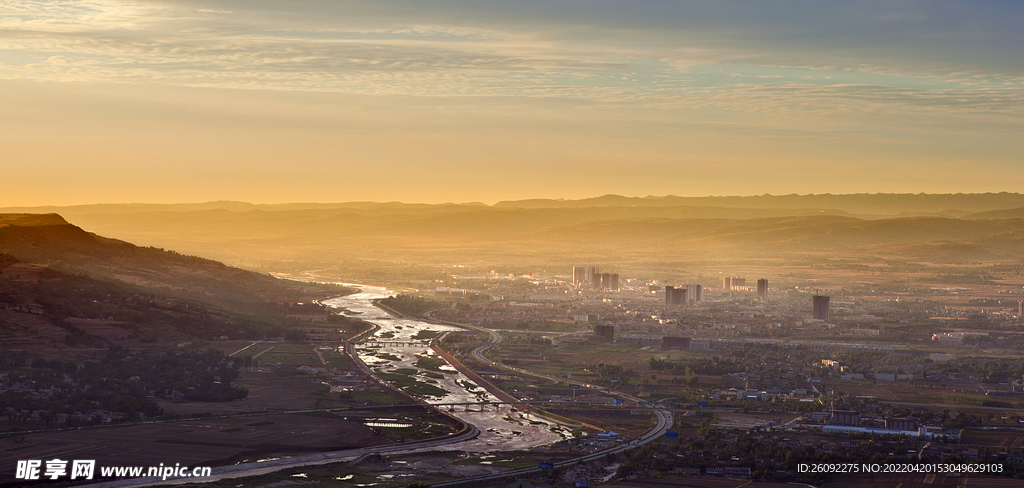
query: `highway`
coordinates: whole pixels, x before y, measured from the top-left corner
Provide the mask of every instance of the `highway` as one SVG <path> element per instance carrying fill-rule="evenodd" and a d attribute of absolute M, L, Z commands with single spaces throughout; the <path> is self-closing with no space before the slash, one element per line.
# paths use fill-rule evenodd
<path fill-rule="evenodd" d="M 483 356 L 483 352 L 501 342 L 502 336 L 493 330 L 468 325 L 445 322 L 444 323 L 482 332 L 488 332 L 491 336 L 491 343 L 476 348 L 470 353 L 474 358 L 484 364 L 525 375 L 531 376 L 556 382 L 564 382 L 596 390 L 609 395 L 619 397 L 631 403 L 642 404 L 647 403 L 639 398 L 591 385 L 583 382 L 558 378 L 513 367 L 492 361 Z M 602 459 L 608 454 L 623 452 L 646 444 L 663 437 L 673 425 L 673 415 L 670 410 L 651 407 L 657 420 L 655 426 L 649 431 L 633 441 L 585 456 L 568 460 L 553 464 L 554 467 L 571 466 L 579 462 L 586 462 Z M 543 470 L 539 467 L 502 472 L 498 474 L 466 478 L 451 481 L 430 484 L 431 487 L 439 487 L 454 486 L 478 482 L 490 481 L 522 475 L 537 473 Z"/>
<path fill-rule="evenodd" d="M 419 451 L 473 439 L 480 433 L 475 426 L 470 425 L 465 432 L 449 437 L 391 445 L 338 451 L 285 458 L 213 468 L 211 476 L 200 478 L 182 478 L 164 481 L 159 478 L 135 478 L 84 485 L 93 488 L 129 488 L 147 486 L 180 484 L 201 482 L 207 483 L 226 479 L 261 475 L 288 468 L 310 466 L 349 461 L 371 454 L 398 454 Z"/>
<path fill-rule="evenodd" d="M 163 480 L 159 478 L 136 478 L 101 482 L 82 486 L 97 488 L 130 488 L 147 486 L 213 482 L 227 479 L 262 475 L 289 468 L 351 461 L 370 454 L 400 454 L 420 451 L 471 440 L 481 434 L 477 427 L 467 423 L 467 429 L 463 432 L 446 437 L 385 446 L 345 450 L 268 460 L 214 468 L 211 476 L 200 478 L 183 478 Z M 584 456 L 557 463 L 556 467 L 573 465 L 579 462 L 587 462 L 603 458 L 606 454 L 623 452 L 646 444 L 663 436 L 673 424 L 673 416 L 670 410 L 644 405 L 652 410 L 656 418 L 656 425 L 646 433 L 630 442 Z M 649 403 L 634 397 L 576 381 L 571 381 L 531 372 L 490 361 L 483 356 L 483 351 L 501 342 L 502 336 L 494 331 L 467 325 L 444 322 L 458 327 L 486 332 L 491 335 L 491 342 L 472 351 L 473 357 L 485 364 L 522 374 L 557 382 L 562 381 L 594 389 L 639 405 Z M 540 467 L 508 471 L 492 475 L 460 479 L 431 485 L 436 486 L 451 486 L 540 472 Z M 354 350 L 349 349 L 358 367 L 372 375 L 372 371 L 360 360 Z M 479 402 L 483 404 L 503 402 Z M 424 404 L 423 406 L 442 406 Z M 329 411 L 339 409 L 323 409 Z"/>
<path fill-rule="evenodd" d="M 384 446 L 345 450 L 253 462 L 213 468 L 211 476 L 199 478 L 183 478 L 164 480 L 157 478 L 135 478 L 96 483 L 83 486 L 98 488 L 129 488 L 160 485 L 169 485 L 201 482 L 205 483 L 234 478 L 256 476 L 284 469 L 298 467 L 350 461 L 371 454 L 398 454 L 418 451 L 470 440 L 475 438 L 481 433 L 477 427 L 465 422 L 466 428 L 463 432 L 445 437 Z M 349 353 L 358 367 L 388 388 L 394 390 L 403 395 L 405 394 L 379 378 L 361 361 L 355 352 L 353 343 L 348 343 Z M 322 409 L 299 411 L 274 412 L 273 414 L 286 414 L 319 411 L 342 411 L 347 409 Z M 437 408 L 427 403 L 400 405 L 405 407 L 416 406 Z M 355 409 L 378 408 L 393 408 L 394 406 L 351 407 Z M 244 414 L 241 416 L 249 416 L 254 414 Z M 443 410 L 437 410 L 447 415 Z"/>
<path fill-rule="evenodd" d="M 652 429 L 637 439 L 621 445 L 580 457 L 552 464 L 556 467 L 571 466 L 581 462 L 588 462 L 601 459 L 611 453 L 619 453 L 639 447 L 664 436 L 673 423 L 673 417 L 671 411 L 660 409 L 653 409 L 658 422 Z M 434 487 L 456 486 L 471 483 L 496 480 L 511 477 L 542 472 L 541 467 L 509 471 L 491 475 L 466 478 L 445 482 L 429 484 Z"/>

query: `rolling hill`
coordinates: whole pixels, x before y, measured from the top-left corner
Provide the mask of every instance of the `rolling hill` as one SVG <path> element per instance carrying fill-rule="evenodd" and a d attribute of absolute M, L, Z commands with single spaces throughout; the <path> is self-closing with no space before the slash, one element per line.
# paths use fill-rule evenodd
<path fill-rule="evenodd" d="M 179 205 L 103 205 L 68 208 L 75 223 L 100 233 L 135 242 L 213 258 L 248 268 L 293 266 L 308 267 L 344 265 L 345 269 L 467 262 L 498 265 L 562 264 L 580 259 L 628 262 L 715 262 L 750 259 L 788 259 L 798 261 L 832 255 L 852 256 L 861 259 L 893 259 L 951 263 L 1024 260 L 1024 194 L 946 194 L 800 195 L 735 197 L 625 197 L 613 195 L 581 200 L 528 200 L 485 205 L 476 203 L 435 205 L 361 202 L 329 204 L 254 205 L 237 202 Z"/>
<path fill-rule="evenodd" d="M 66 326 L 68 319 L 112 319 L 140 336 L 172 338 L 193 337 L 209 338 L 225 335 L 257 338 L 279 333 L 285 325 L 288 304 L 345 292 L 337 287 L 300 284 L 233 267 L 215 261 L 97 236 L 69 223 L 57 214 L 0 214 L 0 308 L 11 313 L 36 315 L 57 326 Z"/>

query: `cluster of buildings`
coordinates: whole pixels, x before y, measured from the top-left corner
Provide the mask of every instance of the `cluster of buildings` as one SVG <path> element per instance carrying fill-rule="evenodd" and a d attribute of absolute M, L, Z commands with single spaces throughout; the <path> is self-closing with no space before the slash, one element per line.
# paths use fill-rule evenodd
<path fill-rule="evenodd" d="M 54 385 L 46 385 L 30 379 L 11 380 L 8 373 L 0 373 L 0 393 L 12 392 L 15 393 L 27 394 L 34 399 L 48 399 L 62 392 L 64 388 Z M 67 375 L 64 375 L 63 381 L 69 388 L 73 388 L 77 383 Z"/>
<path fill-rule="evenodd" d="M 729 466 L 720 466 L 700 468 L 701 467 L 688 467 L 678 466 L 673 468 L 674 473 L 690 476 L 698 476 L 702 475 L 746 479 L 751 477 L 751 468 L 747 467 Z"/>
<path fill-rule="evenodd" d="M 571 467 L 562 474 L 560 479 L 565 486 L 584 487 L 604 481 L 612 477 L 615 473 L 614 469 L 609 469 L 596 462 L 581 463 Z"/>
<path fill-rule="evenodd" d="M 483 326 L 545 321 L 554 322 L 580 322 L 615 325 L 617 333 L 635 333 L 643 335 L 666 335 L 727 337 L 747 334 L 755 336 L 800 335 L 809 337 L 823 333 L 830 336 L 840 335 L 845 329 L 833 331 L 836 325 L 823 319 L 830 318 L 828 297 L 817 297 L 814 318 L 809 316 L 809 296 L 798 290 L 791 291 L 772 301 L 765 300 L 769 290 L 768 279 L 757 280 L 760 301 L 746 294 L 736 294 L 735 290 L 747 290 L 745 278 L 729 277 L 729 291 L 696 283 L 679 285 L 620 279 L 617 273 L 603 273 L 599 267 L 573 266 L 571 281 L 531 276 L 523 279 L 482 282 L 487 293 L 500 299 L 466 308 L 436 311 L 437 318 Z M 865 331 L 868 335 L 877 334 L 878 330 Z M 844 309 L 844 318 L 851 310 Z"/>
<path fill-rule="evenodd" d="M 931 336 L 931 340 L 943 346 L 952 346 L 959 347 L 964 345 L 964 339 L 967 337 L 977 338 L 978 337 L 986 337 L 990 334 L 986 332 L 973 332 L 958 331 L 952 332 L 936 333 Z"/>
<path fill-rule="evenodd" d="M 769 301 L 769 279 L 756 279 L 756 287 L 746 278 L 731 276 L 722 279 L 721 288 L 704 284 L 667 284 L 663 281 L 617 280 L 597 267 L 574 266 L 571 284 L 566 276 L 538 277 L 483 282 L 483 287 L 498 300 L 471 302 L 471 306 L 434 311 L 435 318 L 483 326 L 551 333 L 551 340 L 560 343 L 576 340 L 634 345 L 654 349 L 726 352 L 753 346 L 790 351 L 801 356 L 800 350 L 820 353 L 814 361 L 835 356 L 835 352 L 864 353 L 897 353 L 893 343 L 928 340 L 928 336 L 898 337 L 902 330 L 867 324 L 896 321 L 903 322 L 941 312 L 907 300 L 872 301 L 831 296 L 810 285 L 777 290 Z M 921 356 L 912 365 L 857 365 L 856 370 L 817 372 L 828 378 L 856 381 L 910 381 L 906 375 L 914 373 L 921 377 Z M 966 345 L 989 340 L 984 334 L 949 332 L 932 335 L 933 344 L 947 346 Z M 948 351 L 930 353 L 926 366 L 958 359 Z M 570 338 L 566 332 L 582 334 Z"/>
<path fill-rule="evenodd" d="M 126 420 L 126 413 L 99 409 L 90 410 L 83 412 L 54 412 L 47 410 L 33 410 L 23 409 L 19 410 L 12 406 L 5 406 L 2 415 L 9 421 L 17 421 L 33 423 L 39 422 L 51 424 L 56 423 L 62 425 L 70 419 L 79 424 L 120 422 Z M 64 375 L 63 381 L 65 388 L 54 385 L 44 385 L 33 380 L 25 379 L 18 381 L 10 381 L 8 373 L 0 373 L 0 393 L 15 393 L 25 395 L 32 399 L 43 401 L 49 400 L 76 386 L 77 382 L 68 375 Z M 138 418 L 145 418 L 144 414 L 137 412 Z"/>
<path fill-rule="evenodd" d="M 723 277 L 723 289 L 727 291 L 751 291 L 751 287 L 746 284 L 746 279 L 741 277 Z M 757 280 L 756 285 L 756 296 L 758 300 L 767 300 L 768 294 L 768 279 L 762 278 Z"/>
<path fill-rule="evenodd" d="M 600 267 L 573 266 L 572 279 L 572 283 L 577 287 L 583 287 L 588 284 L 594 289 L 617 291 L 619 290 L 619 274 L 615 273 L 602 273 Z"/>
<path fill-rule="evenodd" d="M 778 399 L 791 399 L 813 401 L 817 399 L 814 394 L 813 390 L 809 390 L 805 387 L 794 387 L 790 384 L 788 389 L 771 388 L 762 390 L 754 389 L 739 389 L 733 388 L 725 389 L 723 388 L 712 390 L 710 399 L 715 400 L 742 401 L 746 400 L 767 401 L 772 401 Z"/>
<path fill-rule="evenodd" d="M 677 287 L 670 285 L 666 285 L 664 290 L 665 296 L 665 306 L 693 304 L 704 300 L 704 292 L 703 285 L 699 284 L 688 284 Z"/>
<path fill-rule="evenodd" d="M 961 434 L 960 429 L 945 429 L 940 426 L 925 426 L 919 419 L 911 417 L 887 417 L 883 419 L 875 419 L 864 417 L 856 410 L 833 410 L 828 413 L 819 412 L 811 416 L 820 418 L 823 422 L 821 430 L 827 433 L 857 433 L 887 435 L 901 435 L 929 439 L 941 436 L 947 439 L 958 438 Z"/>
<path fill-rule="evenodd" d="M 477 291 L 458 288 L 441 287 L 437 287 L 435 290 L 435 295 L 454 296 L 466 296 L 480 294 Z"/>
<path fill-rule="evenodd" d="M 895 351 L 894 346 L 839 343 L 835 342 L 807 342 L 785 341 L 774 339 L 737 339 L 686 337 L 670 335 L 617 332 L 616 326 L 611 324 L 595 324 L 592 329 L 594 341 L 654 347 L 664 350 L 728 351 L 743 347 L 748 344 L 754 345 L 778 347 L 789 349 L 806 349 L 827 352 L 835 352 L 841 350 L 852 352 L 877 352 L 890 353 Z M 956 355 L 934 354 L 933 362 L 955 359 Z"/>

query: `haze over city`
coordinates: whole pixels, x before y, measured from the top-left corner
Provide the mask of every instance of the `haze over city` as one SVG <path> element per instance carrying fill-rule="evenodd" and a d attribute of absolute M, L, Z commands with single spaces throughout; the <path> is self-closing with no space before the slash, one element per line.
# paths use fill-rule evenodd
<path fill-rule="evenodd" d="M 0 487 L 317 486 L 540 488 L 599 486 L 610 488 L 1011 488 L 1024 481 L 1024 6 L 1010 1 L 316 0 L 0 0 Z"/>

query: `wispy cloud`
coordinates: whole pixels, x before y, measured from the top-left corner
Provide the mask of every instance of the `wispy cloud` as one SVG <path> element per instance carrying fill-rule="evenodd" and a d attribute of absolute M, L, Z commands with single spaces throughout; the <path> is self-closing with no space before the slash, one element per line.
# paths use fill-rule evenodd
<path fill-rule="evenodd" d="M 943 0 L 935 2 L 700 1 L 538 0 L 263 0 L 0 0 L 0 80 L 13 86 L 43 86 L 52 93 L 79 87 L 124 88 L 145 100 L 145 93 L 189 92 L 220 100 L 188 110 L 241 113 L 259 104 L 260 120 L 304 120 L 310 124 L 371 122 L 382 126 L 412 119 L 415 130 L 430 131 L 443 119 L 447 134 L 469 134 L 488 123 L 496 142 L 509 133 L 536 135 L 538 154 L 521 145 L 509 148 L 536 160 L 565 160 L 583 154 L 595 160 L 627 161 L 630 173 L 641 154 L 659 158 L 667 169 L 681 159 L 712 172 L 726 161 L 739 169 L 778 141 L 772 161 L 811 161 L 834 156 L 829 149 L 837 138 L 848 137 L 846 154 L 867 154 L 890 161 L 891 149 L 930 143 L 929 157 L 956 150 L 961 161 L 989 150 L 1000 162 L 1019 152 L 1024 123 L 1024 5 L 992 2 L 982 7 Z M 482 148 L 454 154 L 472 168 L 481 157 L 506 161 Z M 443 147 L 476 147 L 477 139 L 467 136 Z M 866 147 L 859 138 L 887 138 L 885 145 Z M 566 139 L 548 139 L 552 131 L 572 134 Z M 299 101 L 260 104 L 265 98 Z M 331 154 L 329 143 L 323 143 L 318 154 Z M 364 152 L 377 155 L 379 144 Z M 920 161 L 925 156 L 898 154 Z M 236 154 L 233 146 L 220 154 Z"/>
<path fill-rule="evenodd" d="M 699 92 L 688 72 L 695 66 L 719 63 L 758 63 L 775 54 L 729 45 L 709 47 L 700 43 L 666 46 L 664 38 L 667 27 L 660 23 L 651 24 L 654 41 L 646 43 L 636 37 L 644 31 L 633 24 L 609 40 L 594 39 L 595 33 L 608 32 L 608 25 L 563 25 L 560 31 L 543 22 L 525 30 L 519 23 L 502 26 L 481 17 L 483 27 L 468 25 L 473 19 L 454 17 L 447 23 L 406 23 L 401 15 L 389 17 L 355 8 L 365 16 L 363 24 L 315 2 L 297 2 L 298 7 L 322 6 L 339 26 L 329 28 L 326 21 L 299 7 L 293 15 L 275 16 L 275 12 L 245 8 L 245 2 L 207 8 L 187 3 L 127 2 L 112 0 L 57 1 L 0 0 L 0 77 L 57 81 L 159 83 L 194 86 L 401 94 L 424 96 L 566 96 L 598 101 L 661 101 L 671 90 L 682 99 Z M 731 74 L 733 79 L 718 85 L 739 95 L 752 93 L 743 84 L 758 78 L 775 95 L 795 93 L 792 85 L 801 79 L 777 73 Z M 968 88 L 975 81 L 956 71 L 918 74 L 955 84 L 952 88 Z M 859 71 L 906 76 L 904 66 L 860 66 Z M 885 14 L 878 22 L 923 21 L 921 13 Z M 1020 78 L 1005 77 L 1005 91 L 1020 89 L 1024 83 Z M 850 67 L 815 67 L 820 70 L 846 70 Z M 933 98 L 913 95 L 912 104 Z M 830 92 L 843 96 L 851 92 L 837 89 Z M 975 93 L 961 92 L 960 97 L 975 98 Z M 837 87 L 849 83 L 835 79 Z M 978 104 L 989 97 L 981 93 Z"/>

